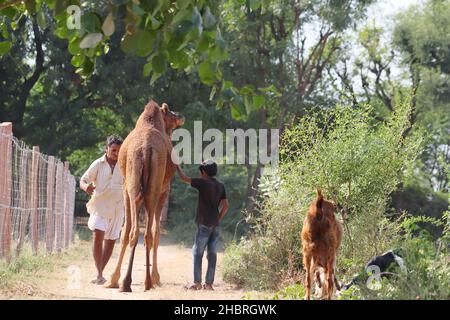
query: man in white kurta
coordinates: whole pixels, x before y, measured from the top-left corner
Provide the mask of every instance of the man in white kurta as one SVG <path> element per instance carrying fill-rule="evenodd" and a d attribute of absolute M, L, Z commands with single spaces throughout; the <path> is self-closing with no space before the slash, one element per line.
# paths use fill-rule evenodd
<path fill-rule="evenodd" d="M 93 162 L 80 179 L 80 188 L 92 196 L 86 206 L 90 217 L 88 223 L 89 229 L 93 231 L 93 255 L 97 271 L 97 275 L 91 282 L 97 284 L 102 284 L 107 281 L 102 274 L 105 267 L 111 257 L 116 240 L 120 237 L 120 233 L 124 218 L 123 185 L 124 178 L 117 165 L 118 155 L 123 141 L 119 136 L 114 135 L 107 138 L 106 149 L 106 153 L 101 157 Z"/>

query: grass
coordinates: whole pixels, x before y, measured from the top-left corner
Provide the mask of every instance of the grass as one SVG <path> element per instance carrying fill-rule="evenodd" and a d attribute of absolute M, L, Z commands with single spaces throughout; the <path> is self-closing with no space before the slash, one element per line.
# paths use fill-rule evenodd
<path fill-rule="evenodd" d="M 46 273 L 51 272 L 59 268 L 70 265 L 71 262 L 81 258 L 87 257 L 88 253 L 86 241 L 89 241 L 91 233 L 87 228 L 77 226 L 75 230 L 75 238 L 68 250 L 57 253 L 55 252 L 50 254 L 44 253 L 37 255 L 32 255 L 31 247 L 27 244 L 23 247 L 22 254 L 18 257 L 14 257 L 8 262 L 4 260 L 0 260 L 0 291 L 2 296 L 8 292 L 22 291 L 19 287 L 32 287 L 37 279 Z"/>

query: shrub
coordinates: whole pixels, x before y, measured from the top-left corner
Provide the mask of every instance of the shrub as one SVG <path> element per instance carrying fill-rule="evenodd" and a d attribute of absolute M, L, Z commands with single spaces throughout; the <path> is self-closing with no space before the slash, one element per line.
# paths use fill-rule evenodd
<path fill-rule="evenodd" d="M 338 271 L 351 274 L 358 270 L 358 266 L 363 265 L 373 256 L 379 254 L 391 246 L 396 231 L 395 226 L 385 215 L 390 195 L 402 179 L 421 149 L 421 139 L 418 130 L 413 131 L 407 139 L 403 137 L 405 131 L 410 128 L 409 115 L 411 111 L 410 104 L 406 101 L 397 105 L 395 110 L 385 122 L 375 124 L 372 107 L 357 108 L 338 106 L 331 110 L 318 110 L 305 115 L 297 124 L 287 130 L 283 136 L 280 151 L 280 166 L 273 176 L 281 176 L 281 182 L 274 178 L 267 178 L 264 182 L 264 198 L 260 199 L 258 214 L 247 216 L 248 221 L 253 225 L 253 233 L 247 240 L 226 250 L 230 263 L 226 267 L 225 278 L 252 287 L 278 288 L 286 277 L 297 279 L 301 269 L 301 250 L 300 233 L 305 213 L 314 196 L 316 187 L 320 187 L 328 198 L 339 204 L 342 208 L 339 214 L 346 217 L 343 242 L 337 263 Z M 236 264 L 237 257 L 243 260 Z"/>

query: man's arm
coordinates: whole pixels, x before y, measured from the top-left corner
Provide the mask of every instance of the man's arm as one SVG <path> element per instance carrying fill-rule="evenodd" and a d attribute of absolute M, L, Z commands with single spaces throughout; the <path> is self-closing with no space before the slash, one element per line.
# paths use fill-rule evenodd
<path fill-rule="evenodd" d="M 180 167 L 181 166 L 177 165 L 177 171 L 181 180 L 186 183 L 189 184 L 191 184 L 191 178 L 184 174 L 184 173 Z"/>
<path fill-rule="evenodd" d="M 80 179 L 80 188 L 84 191 L 90 195 L 92 195 L 94 190 L 95 190 L 95 186 L 91 183 L 89 183 L 86 181 L 82 179 Z"/>
<path fill-rule="evenodd" d="M 82 176 L 80 179 L 80 188 L 87 193 L 87 194 L 92 195 L 95 189 L 94 183 L 92 182 L 96 180 L 97 172 L 97 167 L 95 161 Z"/>
<path fill-rule="evenodd" d="M 228 200 L 225 198 L 226 199 L 222 199 L 220 205 L 221 203 L 222 207 L 219 213 L 219 221 L 221 221 L 225 215 L 228 210 L 229 206 Z"/>

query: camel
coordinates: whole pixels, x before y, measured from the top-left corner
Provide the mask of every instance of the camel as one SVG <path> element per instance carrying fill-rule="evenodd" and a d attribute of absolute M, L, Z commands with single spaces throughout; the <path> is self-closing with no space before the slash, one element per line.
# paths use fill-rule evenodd
<path fill-rule="evenodd" d="M 150 290 L 156 285 L 161 285 L 157 264 L 157 253 L 160 237 L 160 218 L 162 209 L 169 192 L 170 182 L 176 172 L 176 166 L 171 159 L 172 144 L 171 140 L 172 130 L 184 124 L 184 118 L 181 114 L 170 111 L 168 105 L 164 102 L 160 108 L 157 103 L 152 100 L 146 105 L 144 110 L 138 119 L 135 127 L 125 139 L 119 153 L 118 163 L 124 178 L 124 184 L 125 222 L 122 228 L 119 258 L 114 271 L 105 287 L 110 288 L 119 288 L 119 292 L 131 292 L 132 270 L 135 251 L 139 236 L 139 210 L 144 204 L 147 214 L 145 235 L 146 261 L 145 291 Z M 124 255 L 128 244 L 131 250 L 127 272 L 125 277 L 119 287 L 120 271 Z M 150 277 L 150 252 L 153 247 L 152 273 Z"/>
<path fill-rule="evenodd" d="M 319 272 L 316 273 L 316 279 L 317 285 L 321 288 L 325 284 L 324 293 L 330 301 L 333 291 L 334 283 L 339 290 L 339 284 L 335 276 L 335 271 L 336 255 L 341 243 L 343 230 L 340 222 L 336 219 L 335 214 L 336 207 L 332 202 L 325 200 L 320 190 L 317 188 L 317 197 L 311 204 L 308 212 L 305 218 L 301 234 L 303 249 L 303 262 L 306 274 L 305 276 L 306 288 L 305 299 L 310 300 L 311 279 L 317 268 L 322 269 L 325 276 L 323 283 Z"/>

